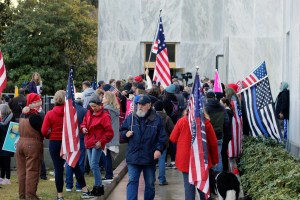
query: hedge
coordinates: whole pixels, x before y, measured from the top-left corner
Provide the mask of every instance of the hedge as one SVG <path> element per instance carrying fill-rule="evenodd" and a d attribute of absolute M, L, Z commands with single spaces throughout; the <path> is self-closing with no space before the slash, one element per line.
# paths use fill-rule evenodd
<path fill-rule="evenodd" d="M 248 137 L 243 140 L 243 154 L 239 162 L 239 167 L 241 176 L 241 180 L 244 192 L 249 198 L 254 200 L 259 199 L 286 200 L 290 199 L 295 200 L 300 199 L 300 161 L 288 154 L 283 145 L 275 143 L 274 141 L 257 139 L 250 137 Z"/>

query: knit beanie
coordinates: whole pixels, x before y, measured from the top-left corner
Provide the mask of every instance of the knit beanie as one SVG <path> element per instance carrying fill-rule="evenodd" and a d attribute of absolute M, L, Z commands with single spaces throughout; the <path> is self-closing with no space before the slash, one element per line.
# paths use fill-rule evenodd
<path fill-rule="evenodd" d="M 90 95 L 89 103 L 94 103 L 98 105 L 101 105 L 102 104 L 102 100 L 100 98 L 98 94 L 94 93 L 92 93 L 91 97 Z"/>
<path fill-rule="evenodd" d="M 39 95 L 35 93 L 31 93 L 27 95 L 27 98 L 26 105 L 22 110 L 22 111 L 24 114 L 28 114 L 36 112 L 38 112 L 39 109 L 42 104 L 42 101 Z"/>

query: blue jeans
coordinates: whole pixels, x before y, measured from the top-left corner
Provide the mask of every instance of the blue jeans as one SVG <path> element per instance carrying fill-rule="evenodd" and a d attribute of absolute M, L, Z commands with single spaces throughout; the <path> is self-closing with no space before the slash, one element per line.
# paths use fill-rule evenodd
<path fill-rule="evenodd" d="M 94 178 L 94 186 L 101 186 L 102 184 L 101 174 L 100 172 L 99 161 L 102 153 L 102 149 L 90 148 L 92 149 L 87 149 L 87 153 L 91 170 L 93 172 Z"/>
<path fill-rule="evenodd" d="M 182 172 L 183 176 L 184 185 L 185 195 L 185 200 L 195 200 L 195 193 L 196 187 L 194 185 L 190 184 L 188 178 L 189 180 L 189 174 L 184 172 Z M 200 200 L 205 200 L 205 194 L 198 189 L 196 190 L 198 191 L 200 198 Z"/>
<path fill-rule="evenodd" d="M 167 149 L 165 149 L 161 155 L 161 156 L 158 161 L 159 170 L 159 174 L 158 179 L 159 179 L 159 183 L 164 183 L 168 181 L 166 181 L 165 170 L 165 163 L 166 159 Z"/>
<path fill-rule="evenodd" d="M 127 200 L 137 200 L 138 198 L 138 194 L 139 180 L 141 172 L 143 171 L 143 174 L 145 183 L 144 200 L 153 200 L 155 196 L 155 188 L 154 184 L 155 174 L 155 165 L 138 165 L 128 164 L 128 172 L 129 180 L 127 186 L 127 193 L 126 191 L 127 196 Z"/>
<path fill-rule="evenodd" d="M 84 170 L 85 172 L 84 165 L 85 157 L 85 153 L 84 138 L 80 138 L 80 157 L 78 161 L 78 165 L 80 166 L 80 169 L 83 175 L 84 175 Z M 73 171 L 72 167 L 70 167 L 67 163 L 66 168 L 66 178 L 65 180 L 66 184 L 66 188 L 71 189 L 73 188 Z M 76 185 L 76 189 L 82 189 L 82 187 L 77 181 Z"/>
<path fill-rule="evenodd" d="M 222 157 L 222 153 L 221 155 L 223 141 L 222 139 L 220 140 L 218 140 L 218 154 L 219 160 L 217 166 L 212 169 L 216 172 L 222 172 L 223 170 Z"/>

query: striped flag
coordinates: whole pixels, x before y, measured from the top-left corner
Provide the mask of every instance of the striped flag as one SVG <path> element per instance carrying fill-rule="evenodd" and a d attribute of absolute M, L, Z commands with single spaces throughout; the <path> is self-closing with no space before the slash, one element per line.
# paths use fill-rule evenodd
<path fill-rule="evenodd" d="M 208 160 L 208 156 L 206 140 L 206 135 L 203 115 L 203 111 L 202 96 L 200 90 L 200 81 L 198 72 L 196 72 L 195 80 L 190 98 L 189 107 L 190 111 L 188 117 L 189 125 L 192 136 L 192 141 L 190 154 L 189 175 L 189 182 L 197 187 L 201 191 L 206 194 L 206 198 L 208 198 L 210 194 L 209 185 L 209 177 Z"/>
<path fill-rule="evenodd" d="M 156 39 L 154 43 L 152 52 L 156 53 L 156 64 L 154 72 L 153 79 L 157 84 L 159 81 L 164 88 L 170 85 L 171 83 L 171 79 L 169 63 L 167 47 L 165 41 L 164 31 L 163 28 L 162 19 L 160 16 L 160 21 L 157 32 Z"/>
<path fill-rule="evenodd" d="M 223 93 L 223 91 L 221 83 L 217 69 L 216 69 L 215 73 L 214 82 L 214 86 L 213 91 L 215 92 L 219 92 Z"/>
<path fill-rule="evenodd" d="M 74 168 L 76 165 L 79 159 L 80 155 L 80 150 L 78 122 L 75 103 L 74 96 L 73 70 L 72 66 L 70 69 L 67 87 L 66 92 L 66 99 L 64 107 L 63 129 L 62 136 L 62 143 L 60 155 L 62 157 L 67 161 L 68 165 Z"/>
<path fill-rule="evenodd" d="M 240 93 L 243 88 L 242 83 L 240 80 L 236 82 L 237 87 L 238 85 L 237 92 L 238 93 Z"/>
<path fill-rule="evenodd" d="M 275 116 L 275 111 L 269 81 L 268 76 L 256 84 L 242 92 L 242 98 L 244 98 L 246 106 L 246 112 L 249 124 L 253 137 L 262 137 L 271 138 L 277 141 L 281 141 L 282 136 Z"/>
<path fill-rule="evenodd" d="M 267 76 L 267 72 L 265 62 L 264 62 L 249 75 L 243 80 L 242 81 L 243 86 L 244 84 L 244 88 L 246 88 L 250 87 L 254 84 L 258 82 L 260 80 Z"/>
<path fill-rule="evenodd" d="M 1 50 L 0 51 L 0 95 L 2 92 L 6 87 L 7 82 L 6 71 L 4 62 Z"/>
<path fill-rule="evenodd" d="M 230 101 L 234 115 L 232 119 L 232 138 L 229 143 L 228 146 L 228 156 L 231 158 L 239 157 L 241 155 L 242 149 L 242 113 L 240 107 L 239 102 L 236 96 L 233 96 L 231 100 Z"/>
<path fill-rule="evenodd" d="M 119 93 L 118 89 L 112 86 L 111 86 L 109 90 L 110 91 L 115 94 L 115 95 Z"/>

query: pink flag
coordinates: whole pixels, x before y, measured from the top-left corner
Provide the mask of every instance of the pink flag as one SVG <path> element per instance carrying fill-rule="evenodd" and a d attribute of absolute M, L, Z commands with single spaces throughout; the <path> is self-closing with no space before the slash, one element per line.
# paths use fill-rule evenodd
<path fill-rule="evenodd" d="M 215 72 L 214 82 L 214 86 L 213 91 L 216 92 L 221 92 L 222 93 L 223 92 L 220 79 L 219 76 L 217 69 Z"/>

